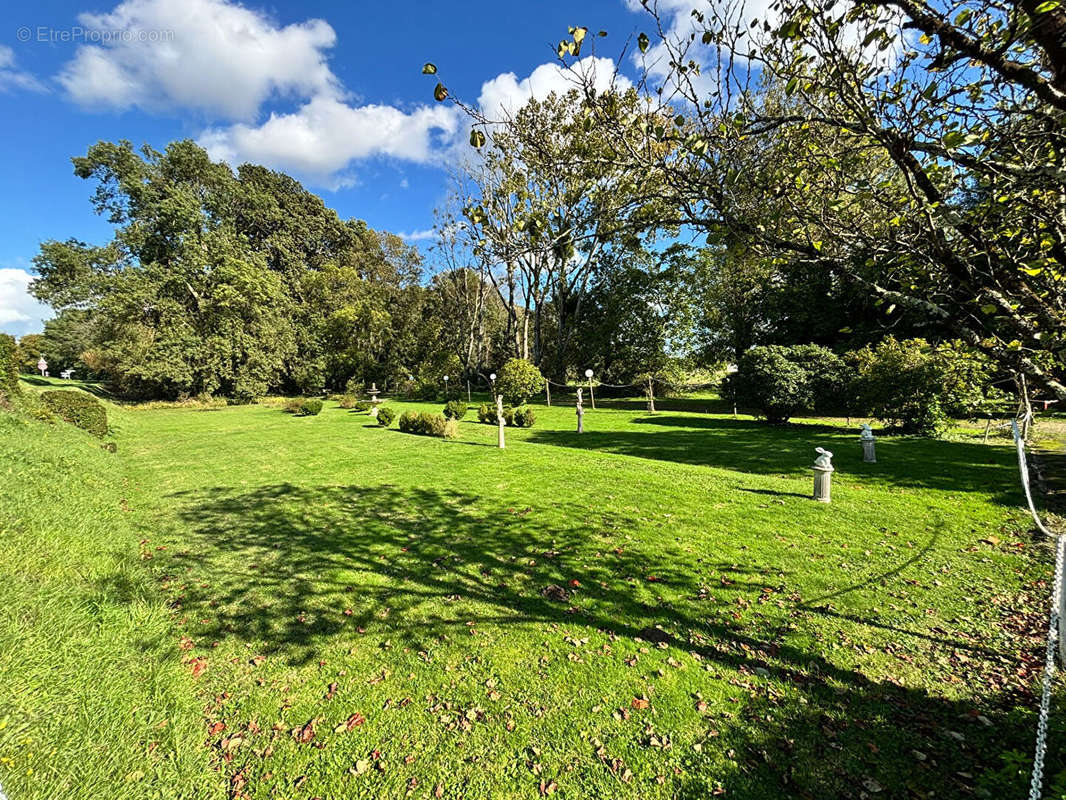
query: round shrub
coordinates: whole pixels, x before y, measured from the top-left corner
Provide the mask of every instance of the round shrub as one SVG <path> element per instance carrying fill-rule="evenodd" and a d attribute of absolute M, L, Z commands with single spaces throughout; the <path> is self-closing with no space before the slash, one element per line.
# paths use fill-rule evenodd
<path fill-rule="evenodd" d="M 377 421 L 380 426 L 385 427 L 389 427 L 395 419 L 396 414 L 395 410 L 387 406 L 382 406 L 378 408 Z"/>
<path fill-rule="evenodd" d="M 502 394 L 506 403 L 516 406 L 525 404 L 532 396 L 540 392 L 544 386 L 544 378 L 539 369 L 530 362 L 524 359 L 514 358 L 506 362 L 500 370 L 496 385 L 497 390 Z"/>
<path fill-rule="evenodd" d="M 40 394 L 41 400 L 50 411 L 64 420 L 100 438 L 106 436 L 108 429 L 106 411 L 103 405 L 93 397 L 82 392 L 72 391 L 47 391 Z"/>
<path fill-rule="evenodd" d="M 348 410 L 355 409 L 360 401 L 358 399 L 355 395 L 349 394 L 345 394 L 339 398 L 338 403 L 340 408 Z"/>
<path fill-rule="evenodd" d="M 496 409 L 495 405 L 481 404 L 478 409 L 477 413 L 478 421 L 482 423 L 491 424 L 496 424 L 497 420 L 496 415 Z"/>
<path fill-rule="evenodd" d="M 724 388 L 727 396 L 731 396 L 739 406 L 758 410 L 769 422 L 776 424 L 785 423 L 796 411 L 813 406 L 814 397 L 809 374 L 803 366 L 787 358 L 784 347 L 771 345 L 752 348 L 739 359 L 737 372 L 730 375 Z"/>
<path fill-rule="evenodd" d="M 519 406 L 513 410 L 511 419 L 514 426 L 522 428 L 532 428 L 535 422 L 535 415 L 533 409 L 528 406 Z"/>
<path fill-rule="evenodd" d="M 459 420 L 463 419 L 467 413 L 468 407 L 466 403 L 459 400 L 451 400 L 446 403 L 443 412 L 444 417 L 448 419 Z"/>

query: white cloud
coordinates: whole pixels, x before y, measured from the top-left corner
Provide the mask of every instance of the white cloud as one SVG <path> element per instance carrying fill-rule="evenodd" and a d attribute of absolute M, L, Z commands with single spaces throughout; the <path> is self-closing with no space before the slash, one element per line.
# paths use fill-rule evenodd
<path fill-rule="evenodd" d="M 437 230 L 432 229 L 416 230 L 409 233 L 401 232 L 396 235 L 408 242 L 426 241 L 436 239 L 438 235 Z"/>
<path fill-rule="evenodd" d="M 125 0 L 107 14 L 80 14 L 79 21 L 86 31 L 95 32 L 100 43 L 84 44 L 57 77 L 72 99 L 85 107 L 126 109 L 134 106 L 153 111 L 181 108 L 200 110 L 223 119 L 253 119 L 264 101 L 274 97 L 336 96 L 341 86 L 327 64 L 326 51 L 334 46 L 337 35 L 326 21 L 314 19 L 282 27 L 264 14 L 224 0 Z"/>
<path fill-rule="evenodd" d="M 230 0 L 125 0 L 107 13 L 80 14 L 79 23 L 97 39 L 82 46 L 56 77 L 71 98 L 87 108 L 116 109 L 138 108 L 151 112 L 177 114 L 186 109 L 201 112 L 210 122 L 197 139 L 214 158 L 235 165 L 251 161 L 289 172 L 317 185 L 338 188 L 356 183 L 352 168 L 363 159 L 382 157 L 422 164 L 443 164 L 464 158 L 470 124 L 461 110 L 449 104 L 422 104 L 403 109 L 389 104 L 355 104 L 328 64 L 327 54 L 336 42 L 335 32 L 326 21 L 314 19 L 287 25 Z M 524 79 L 509 71 L 483 83 L 478 102 L 487 115 L 514 112 L 529 99 L 572 88 L 576 75 L 594 74 L 595 85 L 603 91 L 613 83 L 627 89 L 632 83 L 616 74 L 612 59 L 585 57 L 568 70 L 557 64 L 540 64 Z M 260 117 L 265 102 L 290 101 L 293 105 Z"/>
<path fill-rule="evenodd" d="M 613 59 L 588 56 L 571 65 L 569 70 L 556 63 L 546 63 L 535 68 L 529 76 L 520 80 L 514 72 L 503 73 L 483 84 L 478 101 L 479 108 L 491 120 L 504 119 L 518 110 L 532 98 L 542 99 L 552 92 L 561 94 L 577 87 L 579 78 L 591 78 L 597 91 L 605 91 L 613 86 L 622 92 L 633 85 L 625 76 L 617 75 Z"/>
<path fill-rule="evenodd" d="M 0 45 L 0 91 L 7 91 L 13 89 L 19 89 L 42 92 L 48 89 L 35 77 L 29 73 L 15 68 L 15 55 L 13 49 L 7 46 Z"/>
<path fill-rule="evenodd" d="M 375 156 L 386 156 L 419 163 L 430 163 L 436 159 L 441 148 L 451 141 L 460 125 L 460 114 L 456 109 L 446 106 L 420 106 L 408 113 L 387 105 L 352 106 L 332 97 L 321 96 L 313 98 L 292 114 L 273 114 L 259 126 L 240 123 L 224 128 L 212 128 L 204 132 L 199 140 L 213 157 L 234 164 L 251 161 L 290 171 L 327 183 L 336 182 L 338 174 L 347 168 L 353 161 Z"/>
<path fill-rule="evenodd" d="M 684 52 L 687 59 L 695 60 L 703 69 L 702 74 L 685 76 L 698 94 L 708 93 L 716 79 L 708 66 L 723 57 L 715 46 L 702 44 L 703 25 L 693 16 L 694 12 L 704 13 L 709 21 L 716 15 L 729 21 L 727 28 L 737 32 L 739 47 L 757 49 L 765 44 L 767 35 L 761 26 L 750 26 L 755 21 L 764 22 L 775 28 L 781 21 L 780 11 L 774 0 L 741 0 L 735 3 L 724 0 L 657 0 L 656 7 L 664 29 L 664 38 L 672 44 L 675 53 Z M 895 30 L 894 45 L 879 51 L 876 44 L 861 47 L 869 27 L 851 21 L 839 29 L 839 45 L 857 52 L 860 62 L 874 64 L 880 71 L 889 71 L 896 65 L 903 51 L 905 41 L 904 32 L 899 29 L 904 17 L 897 9 L 879 11 L 882 21 L 889 30 Z M 633 64 L 642 69 L 655 81 L 669 79 L 667 88 L 673 88 L 674 75 L 670 63 L 670 50 L 664 41 L 653 36 L 651 45 L 643 55 L 637 49 L 632 55 Z M 643 13 L 650 20 L 640 0 L 622 0 L 629 11 Z M 739 66 L 746 63 L 745 53 L 733 53 L 732 58 Z M 849 0 L 839 11 L 854 4 Z"/>
<path fill-rule="evenodd" d="M 32 297 L 28 291 L 28 285 L 35 277 L 24 270 L 12 268 L 0 268 L 0 327 L 4 332 L 19 335 L 43 330 L 43 320 L 53 317 L 52 310 Z"/>

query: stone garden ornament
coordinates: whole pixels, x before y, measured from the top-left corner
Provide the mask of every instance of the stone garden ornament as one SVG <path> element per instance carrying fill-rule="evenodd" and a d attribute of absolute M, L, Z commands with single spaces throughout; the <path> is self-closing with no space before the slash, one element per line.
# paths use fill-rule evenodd
<path fill-rule="evenodd" d="M 817 456 L 813 465 L 814 475 L 814 488 L 813 499 L 819 502 L 831 503 L 831 476 L 834 471 L 831 461 L 833 453 L 817 446 L 816 450 Z"/>
<path fill-rule="evenodd" d="M 863 459 L 864 463 L 876 463 L 876 451 L 875 438 L 870 425 L 865 423 L 861 425 L 860 440 L 863 450 Z"/>

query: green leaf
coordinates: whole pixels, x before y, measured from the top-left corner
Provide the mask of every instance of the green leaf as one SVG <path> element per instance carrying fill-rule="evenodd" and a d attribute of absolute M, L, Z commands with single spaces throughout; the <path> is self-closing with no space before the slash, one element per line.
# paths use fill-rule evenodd
<path fill-rule="evenodd" d="M 437 69 L 436 65 L 430 62 L 424 64 L 422 70 L 422 74 L 432 75 L 437 73 Z"/>
<path fill-rule="evenodd" d="M 649 40 L 648 36 L 644 33 L 640 33 L 638 37 L 638 47 L 641 53 L 646 53 L 648 49 L 649 45 Z"/>
<path fill-rule="evenodd" d="M 1042 14 L 1056 9 L 1061 6 L 1060 0 L 1047 0 L 1036 7 L 1035 12 L 1037 14 Z"/>
<path fill-rule="evenodd" d="M 486 141 L 486 137 L 483 131 L 475 129 L 472 129 L 470 135 L 470 144 L 477 149 L 479 149 L 485 145 Z"/>
<path fill-rule="evenodd" d="M 433 95 L 436 101 L 440 102 L 445 100 L 448 96 L 448 90 L 442 83 L 438 83 L 435 88 Z"/>
<path fill-rule="evenodd" d="M 786 83 L 785 90 L 786 95 L 791 96 L 794 92 L 798 85 L 799 81 L 799 76 L 794 76 Z"/>

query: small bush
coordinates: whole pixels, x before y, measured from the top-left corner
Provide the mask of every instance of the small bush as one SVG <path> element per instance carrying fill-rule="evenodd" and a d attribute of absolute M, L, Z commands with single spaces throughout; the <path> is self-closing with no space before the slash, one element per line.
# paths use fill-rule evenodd
<path fill-rule="evenodd" d="M 468 407 L 466 403 L 458 400 L 451 400 L 446 403 L 443 412 L 444 417 L 448 419 L 459 420 L 463 419 L 467 413 Z"/>
<path fill-rule="evenodd" d="M 479 422 L 494 425 L 498 424 L 497 412 L 495 404 L 482 404 L 478 410 L 478 416 Z M 503 410 L 505 424 L 510 426 L 514 424 L 514 409 L 506 405 Z"/>
<path fill-rule="evenodd" d="M 360 401 L 355 395 L 346 394 L 339 397 L 338 402 L 340 408 L 348 410 L 354 409 Z"/>
<path fill-rule="evenodd" d="M 504 419 L 506 426 L 530 428 L 535 424 L 535 414 L 533 409 L 524 405 L 516 407 L 505 406 L 503 410 Z M 498 424 L 496 409 L 495 405 L 482 404 L 478 410 L 478 420 L 483 423 L 494 425 Z"/>
<path fill-rule="evenodd" d="M 535 422 L 535 415 L 533 409 L 528 406 L 519 406 L 513 410 L 510 424 L 522 428 L 532 428 Z"/>
<path fill-rule="evenodd" d="M 19 394 L 19 386 L 18 382 L 19 370 L 18 348 L 13 337 L 6 334 L 0 334 L 0 397 L 11 397 Z"/>
<path fill-rule="evenodd" d="M 91 433 L 99 438 L 106 436 L 108 429 L 106 411 L 103 405 L 93 397 L 85 393 L 74 391 L 46 391 L 41 394 L 41 400 L 49 410 L 67 422 Z"/>
<path fill-rule="evenodd" d="M 298 416 L 313 416 L 317 415 L 321 412 L 323 405 L 321 400 L 313 398 L 297 398 L 287 402 L 284 408 L 285 412 Z"/>
<path fill-rule="evenodd" d="M 497 389 L 503 396 L 507 404 L 517 406 L 525 404 L 530 398 L 544 389 L 544 378 L 539 369 L 530 362 L 524 359 L 514 358 L 506 362 L 501 369 L 497 381 Z"/>
<path fill-rule="evenodd" d="M 400 430 L 405 432 L 447 438 L 454 438 L 458 433 L 457 421 L 445 419 L 444 415 L 421 412 L 406 411 L 400 416 L 398 425 Z"/>
<path fill-rule="evenodd" d="M 382 406 L 378 408 L 377 421 L 380 426 L 385 427 L 390 427 L 396 416 L 395 410 L 387 406 Z"/>

